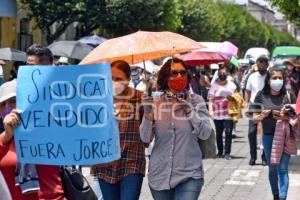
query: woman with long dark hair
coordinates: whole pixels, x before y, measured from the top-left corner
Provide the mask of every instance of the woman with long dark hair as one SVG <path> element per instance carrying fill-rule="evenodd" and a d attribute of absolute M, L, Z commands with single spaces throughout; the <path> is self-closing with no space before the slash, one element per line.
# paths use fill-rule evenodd
<path fill-rule="evenodd" d="M 154 97 L 153 102 L 149 100 L 144 105 L 144 115 L 140 130 L 141 138 L 143 142 L 150 143 L 155 137 L 154 145 L 150 159 L 149 166 L 149 177 L 148 175 L 149 184 L 152 195 L 155 200 L 163 200 L 184 199 L 197 200 L 204 182 L 203 177 L 202 154 L 197 141 L 198 138 L 205 140 L 208 139 L 212 131 L 205 102 L 201 96 L 189 93 L 189 84 L 190 76 L 184 63 L 178 59 L 170 59 L 164 64 L 159 73 L 157 83 L 159 89 L 163 91 L 163 95 L 159 97 Z"/>
<path fill-rule="evenodd" d="M 255 123 L 262 122 L 263 134 L 263 139 L 264 152 L 267 160 L 269 171 L 269 180 L 274 198 L 274 200 L 282 200 L 286 199 L 288 191 L 289 183 L 288 171 L 288 167 L 290 155 L 285 152 L 283 154 L 280 162 L 278 166 L 271 164 L 270 160 L 273 141 L 277 120 L 281 120 L 286 121 L 290 119 L 281 111 L 284 105 L 287 104 L 295 103 L 295 96 L 292 94 L 287 92 L 285 87 L 285 75 L 284 71 L 280 68 L 275 66 L 268 71 L 265 81 L 265 84 L 263 89 L 257 93 L 254 103 L 255 103 L 255 110 L 254 114 L 253 119 Z"/>

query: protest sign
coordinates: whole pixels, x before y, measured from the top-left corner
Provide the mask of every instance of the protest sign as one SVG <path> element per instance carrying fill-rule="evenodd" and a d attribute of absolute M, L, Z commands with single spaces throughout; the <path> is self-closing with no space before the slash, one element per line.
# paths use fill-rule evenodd
<path fill-rule="evenodd" d="M 72 65 L 55 67 L 53 66 L 24 66 L 19 69 L 17 84 L 17 109 L 21 111 L 20 118 L 21 124 L 15 130 L 15 142 L 19 162 L 27 163 L 57 165 L 77 165 L 103 163 L 112 161 L 120 158 L 119 135 L 118 125 L 113 113 L 112 80 L 111 69 L 109 64 L 105 63 L 103 64 L 89 65 Z"/>

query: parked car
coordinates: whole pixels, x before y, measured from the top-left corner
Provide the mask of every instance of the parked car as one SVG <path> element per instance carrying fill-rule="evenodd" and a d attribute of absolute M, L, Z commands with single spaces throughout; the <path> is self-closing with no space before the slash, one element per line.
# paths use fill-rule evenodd
<path fill-rule="evenodd" d="M 252 62 L 256 62 L 256 61 L 258 57 L 263 55 L 269 58 L 270 58 L 270 51 L 269 53 L 268 49 L 259 47 L 254 47 L 256 48 L 251 48 L 247 50 L 244 56 L 244 59 L 247 59 L 251 61 Z"/>

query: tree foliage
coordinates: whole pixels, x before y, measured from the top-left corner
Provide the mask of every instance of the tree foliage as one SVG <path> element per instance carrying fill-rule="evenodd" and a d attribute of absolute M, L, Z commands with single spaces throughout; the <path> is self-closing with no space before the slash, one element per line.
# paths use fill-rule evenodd
<path fill-rule="evenodd" d="M 268 0 L 272 5 L 276 7 L 284 14 L 285 14 L 290 21 L 294 22 L 297 27 L 300 27 L 300 0 Z"/>
<path fill-rule="evenodd" d="M 248 48 L 256 46 L 267 48 L 271 50 L 278 45 L 294 45 L 300 44 L 287 33 L 281 32 L 271 27 L 256 20 L 252 15 L 245 11 L 240 6 L 229 4 L 219 3 L 209 0 L 107 0 L 70 0 L 66 1 L 58 0 L 21 0 L 21 2 L 28 6 L 32 12 L 31 16 L 36 19 L 38 27 L 46 34 L 48 43 L 50 43 L 58 38 L 67 28 L 72 23 L 77 22 L 80 24 L 82 36 L 87 35 L 97 29 L 102 36 L 110 38 L 127 34 L 140 30 L 153 31 L 161 31 L 165 30 L 178 32 L 199 41 L 222 41 L 227 40 L 232 42 L 238 46 L 241 52 L 245 52 Z M 298 10 L 296 0 L 291 0 L 286 3 L 282 0 L 272 0 L 273 4 L 278 3 L 280 8 Z M 295 19 L 300 13 L 300 12 L 292 12 L 288 16 Z M 56 29 L 52 28 L 55 23 Z M 293 1 L 293 6 L 289 5 Z"/>
<path fill-rule="evenodd" d="M 181 25 L 178 30 L 179 32 L 196 40 L 201 41 L 219 41 L 223 32 L 224 20 L 222 14 L 219 9 L 218 5 L 210 0 L 181 0 L 179 3 L 179 7 L 181 11 Z"/>
<path fill-rule="evenodd" d="M 177 4 L 175 4 L 173 0 L 149 0 L 145 1 L 141 0 L 70 0 L 66 1 L 58 0 L 21 0 L 21 2 L 28 5 L 32 13 L 31 17 L 35 18 L 38 26 L 47 36 L 48 43 L 50 43 L 59 37 L 66 30 L 68 26 L 74 22 L 79 22 L 81 25 L 83 35 L 87 35 L 97 28 L 101 28 L 107 36 L 117 36 L 127 34 L 136 31 L 140 29 L 157 31 L 166 29 L 175 31 L 180 23 L 179 14 L 176 8 Z M 56 29 L 50 29 L 55 23 Z"/>

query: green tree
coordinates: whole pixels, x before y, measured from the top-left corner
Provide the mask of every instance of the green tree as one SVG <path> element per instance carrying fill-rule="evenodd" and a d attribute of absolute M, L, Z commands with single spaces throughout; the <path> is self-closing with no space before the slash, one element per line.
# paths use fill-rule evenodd
<path fill-rule="evenodd" d="M 57 39 L 62 34 L 63 34 L 69 25 L 75 22 L 79 22 L 82 29 L 81 31 L 82 35 L 86 35 L 97 29 L 98 29 L 108 36 L 114 37 L 130 33 L 140 29 L 145 30 L 176 30 L 179 25 L 180 27 L 180 21 L 176 1 L 170 0 L 149 0 L 145 1 L 141 0 L 70 0 L 66 1 L 58 0 L 22 0 L 20 1 L 32 11 L 30 17 L 36 18 L 37 25 L 46 35 L 48 44 Z M 56 29 L 51 29 L 54 24 L 56 25 Z"/>
<path fill-rule="evenodd" d="M 140 30 L 155 31 L 159 31 L 166 30 L 175 31 L 180 24 L 179 11 L 177 7 L 177 1 L 171 0 L 146 0 L 148 1 L 140 0 L 110 0 L 105 2 L 105 9 L 104 13 L 101 13 L 101 27 L 104 29 L 105 33 L 111 36 L 118 36 L 134 32 Z"/>
<path fill-rule="evenodd" d="M 300 27 L 300 0 L 268 0 L 271 4 L 279 9 L 282 13 L 286 15 L 289 20 L 295 23 L 296 26 Z"/>
<path fill-rule="evenodd" d="M 89 33 L 98 27 L 99 23 L 96 19 L 95 13 L 101 13 L 101 0 L 86 0 L 88 1 L 80 0 L 71 0 L 67 1 L 55 0 L 21 0 L 22 6 L 31 9 L 30 17 L 35 19 L 38 26 L 46 36 L 47 42 L 51 43 L 55 40 L 62 34 L 65 32 L 69 25 L 75 22 L 79 22 L 83 24 L 82 25 L 83 33 Z M 56 27 L 54 30 L 53 28 L 54 23 Z"/>
<path fill-rule="evenodd" d="M 224 20 L 222 14 L 219 9 L 218 5 L 210 0 L 181 0 L 179 3 L 179 7 L 181 11 L 181 25 L 178 30 L 178 32 L 199 41 L 219 41 L 223 32 Z"/>

